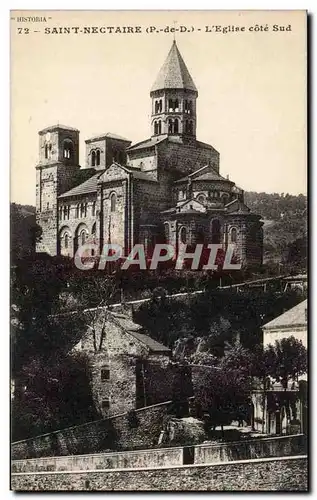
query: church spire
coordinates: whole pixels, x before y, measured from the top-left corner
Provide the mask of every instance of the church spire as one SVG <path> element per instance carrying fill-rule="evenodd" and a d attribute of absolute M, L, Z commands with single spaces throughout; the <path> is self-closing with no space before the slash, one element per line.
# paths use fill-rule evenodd
<path fill-rule="evenodd" d="M 185 89 L 197 92 L 197 89 L 186 65 L 180 53 L 174 38 L 171 48 L 165 61 L 158 74 L 151 91 L 152 92 L 165 89 Z"/>
<path fill-rule="evenodd" d="M 156 136 L 165 135 L 177 135 L 188 139 L 196 136 L 196 101 L 198 92 L 191 76 L 174 40 L 172 46 L 164 63 L 159 72 L 151 91 L 150 95 L 152 99 L 152 135 Z"/>

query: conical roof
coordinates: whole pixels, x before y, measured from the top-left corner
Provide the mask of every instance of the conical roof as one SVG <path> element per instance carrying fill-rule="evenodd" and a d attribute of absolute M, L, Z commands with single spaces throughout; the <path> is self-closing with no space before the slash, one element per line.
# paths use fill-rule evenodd
<path fill-rule="evenodd" d="M 164 89 L 185 89 L 197 92 L 197 89 L 190 74 L 174 40 L 172 46 L 166 59 L 160 70 L 153 86 L 151 92 Z"/>

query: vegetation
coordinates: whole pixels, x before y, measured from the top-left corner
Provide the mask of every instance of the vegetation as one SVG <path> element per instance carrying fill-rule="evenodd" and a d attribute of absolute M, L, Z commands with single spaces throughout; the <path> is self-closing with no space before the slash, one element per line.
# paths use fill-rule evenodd
<path fill-rule="evenodd" d="M 234 415 L 241 413 L 241 405 L 247 409 L 251 381 L 257 376 L 263 383 L 268 376 L 283 383 L 305 369 L 305 351 L 294 339 L 271 347 L 262 355 L 260 350 L 261 326 L 302 300 L 295 291 L 284 293 L 274 290 L 249 291 L 219 290 L 218 286 L 247 280 L 254 276 L 249 269 L 233 275 L 215 272 L 176 271 L 127 273 L 104 271 L 80 271 L 75 268 L 71 259 L 35 254 L 35 242 L 41 239 L 41 229 L 35 224 L 35 208 L 11 204 L 12 233 L 11 237 L 12 279 L 11 310 L 11 365 L 14 384 L 14 397 L 12 405 L 12 433 L 15 440 L 98 418 L 93 407 L 87 359 L 83 356 L 69 356 L 70 347 L 79 340 L 89 321 L 96 351 L 101 349 L 105 333 L 98 340 L 94 334 L 94 311 L 88 319 L 81 314 L 82 309 L 107 306 L 125 299 L 151 298 L 135 314 L 135 321 L 143 325 L 153 338 L 172 348 L 177 360 L 211 367 L 196 396 L 202 406 L 206 407 L 213 424 L 223 425 Z M 248 206 L 273 222 L 266 238 L 266 249 L 269 254 L 283 256 L 285 262 L 299 271 L 306 262 L 305 223 L 306 197 L 285 196 L 249 193 Z M 172 300 L 167 295 L 188 290 L 206 290 L 188 299 Z"/>
<path fill-rule="evenodd" d="M 252 211 L 261 215 L 264 222 L 264 257 L 266 262 L 272 264 L 276 262 L 290 268 L 294 267 L 297 271 L 306 269 L 307 261 L 307 197 L 302 194 L 299 195 L 281 194 L 276 193 L 270 194 L 262 192 L 258 193 L 254 192 L 245 192 L 245 201 Z"/>
<path fill-rule="evenodd" d="M 296 419 L 296 401 L 300 395 L 296 393 L 286 392 L 289 380 L 295 380 L 301 375 L 307 372 L 307 351 L 301 342 L 293 337 L 289 337 L 275 342 L 275 345 L 269 345 L 265 350 L 259 349 L 251 351 L 242 347 L 239 343 L 229 346 L 223 357 L 210 359 L 210 368 L 202 372 L 195 391 L 195 401 L 200 413 L 205 419 L 207 426 L 215 428 L 220 425 L 223 432 L 223 426 L 229 424 L 234 420 L 244 420 L 250 423 L 251 403 L 250 399 L 254 378 L 260 379 L 264 390 L 263 395 L 267 400 L 268 408 L 275 409 L 277 403 L 285 408 L 291 420 L 291 408 L 294 419 Z M 267 382 L 268 377 L 280 382 L 286 391 L 277 394 L 266 392 Z M 264 415 L 260 423 L 264 424 Z"/>

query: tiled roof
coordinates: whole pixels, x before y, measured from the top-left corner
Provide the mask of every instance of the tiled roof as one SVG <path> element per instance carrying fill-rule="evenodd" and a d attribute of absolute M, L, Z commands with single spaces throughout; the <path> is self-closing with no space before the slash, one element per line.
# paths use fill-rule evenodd
<path fill-rule="evenodd" d="M 119 314 L 111 313 L 116 322 L 118 322 L 123 329 L 128 333 L 147 346 L 151 351 L 156 352 L 160 352 L 169 353 L 170 349 L 143 333 L 141 333 L 143 330 L 142 326 L 133 322 L 129 317 Z"/>
<path fill-rule="evenodd" d="M 196 142 L 196 146 L 202 148 L 206 149 L 210 149 L 214 151 L 219 152 L 211 145 L 197 140 Z"/>
<path fill-rule="evenodd" d="M 155 145 L 160 143 L 165 140 L 166 140 L 167 136 L 168 135 L 164 135 L 164 136 L 160 138 L 156 137 L 152 137 L 150 138 L 135 144 L 127 148 L 127 151 L 131 151 L 148 148 L 154 147 Z"/>
<path fill-rule="evenodd" d="M 134 178 L 142 180 L 149 182 L 158 182 L 157 180 L 152 178 L 144 172 L 132 170 L 130 172 Z"/>
<path fill-rule="evenodd" d="M 158 74 L 158 75 L 152 87 L 151 92 L 163 89 L 185 89 L 197 92 L 197 89 L 190 74 L 174 40 L 172 46 L 166 59 Z"/>
<path fill-rule="evenodd" d="M 212 181 L 219 180 L 224 181 L 222 180 L 227 180 L 223 177 L 213 169 L 210 168 L 206 173 L 202 173 L 201 175 L 197 176 L 196 175 L 200 170 L 204 170 L 208 166 L 205 166 L 180 179 L 177 180 L 173 183 L 180 183 L 185 182 L 189 180 L 189 178 L 192 178 L 192 182 L 197 180 L 202 181 Z M 227 181 L 230 182 L 232 181 Z"/>
<path fill-rule="evenodd" d="M 39 130 L 39 134 L 43 134 L 47 132 L 50 132 L 57 129 L 68 130 L 79 132 L 79 130 L 75 128 L 68 126 L 66 126 L 61 124 L 57 124 L 55 125 L 49 126 L 45 128 L 40 131 Z"/>
<path fill-rule="evenodd" d="M 206 181 L 205 180 L 209 181 L 220 180 L 225 180 L 225 181 L 227 180 L 215 171 L 214 170 L 196 177 L 192 180 Z"/>
<path fill-rule="evenodd" d="M 306 314 L 305 310 L 307 310 L 307 299 L 297 305 L 276 318 L 264 325 L 262 329 L 273 329 L 282 327 L 303 326 L 307 326 L 307 321 Z"/>
<path fill-rule="evenodd" d="M 97 185 L 99 177 L 103 174 L 104 170 L 102 170 L 97 173 L 84 182 L 75 187 L 59 196 L 59 198 L 65 198 L 71 196 L 77 196 L 83 194 L 87 194 L 97 192 Z"/>
<path fill-rule="evenodd" d="M 98 140 L 101 140 L 105 138 L 110 138 L 119 140 L 127 142 L 131 142 L 130 140 L 116 134 L 109 132 L 101 134 L 89 138 L 85 141 L 86 143 Z"/>
<path fill-rule="evenodd" d="M 97 173 L 84 182 L 75 187 L 59 196 L 59 198 L 64 198 L 74 196 L 79 196 L 85 194 L 93 193 L 97 192 L 97 185 L 100 177 L 106 170 L 102 170 Z M 145 173 L 137 170 L 131 169 L 131 170 L 127 167 L 123 167 L 125 171 L 131 174 L 136 179 L 143 180 L 149 182 L 154 182 L 154 183 L 158 182 L 157 180 L 152 178 Z"/>

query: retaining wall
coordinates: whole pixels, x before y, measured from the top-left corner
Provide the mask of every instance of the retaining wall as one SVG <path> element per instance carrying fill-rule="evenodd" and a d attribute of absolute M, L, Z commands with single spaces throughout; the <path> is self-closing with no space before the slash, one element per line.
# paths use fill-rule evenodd
<path fill-rule="evenodd" d="M 11 477 L 11 488 L 16 491 L 72 491 L 135 491 L 139 490 L 146 491 L 242 491 L 308 491 L 307 468 L 307 456 L 300 457 L 286 457 L 255 460 L 238 461 L 211 465 L 195 465 L 158 468 L 154 469 L 110 469 L 101 471 L 95 470 L 90 471 L 14 473 Z"/>

